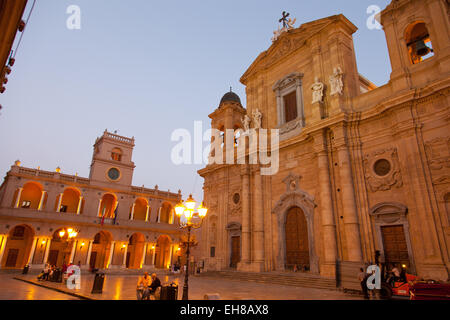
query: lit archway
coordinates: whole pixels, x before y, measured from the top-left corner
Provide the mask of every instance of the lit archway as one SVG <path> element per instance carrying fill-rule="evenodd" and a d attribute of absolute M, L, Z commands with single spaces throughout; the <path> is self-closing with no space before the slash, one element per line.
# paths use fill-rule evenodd
<path fill-rule="evenodd" d="M 50 265 L 60 267 L 64 264 L 69 264 L 73 247 L 75 244 L 76 239 L 69 236 L 69 231 L 73 231 L 68 227 L 63 227 L 65 228 L 60 228 L 55 231 L 52 238 L 50 245 L 47 261 Z"/>
<path fill-rule="evenodd" d="M 160 219 L 159 221 L 163 223 L 169 223 L 172 221 L 173 217 L 173 207 L 170 203 L 166 202 L 164 202 L 161 207 L 160 215 Z"/>
<path fill-rule="evenodd" d="M 98 214 L 99 217 L 112 218 L 114 218 L 114 214 L 117 204 L 117 198 L 114 194 L 108 193 L 104 194 L 101 200 L 100 206 Z"/>
<path fill-rule="evenodd" d="M 61 202 L 61 206 L 59 212 L 76 213 L 80 210 L 81 213 L 81 211 L 83 202 L 82 200 L 81 193 L 78 189 L 70 187 L 65 189 L 62 198 Z"/>
<path fill-rule="evenodd" d="M 20 193 L 20 197 L 16 203 L 16 207 L 38 210 L 40 205 L 42 207 L 45 205 L 45 199 L 46 198 L 42 199 L 43 193 L 43 188 L 41 184 L 37 182 L 32 181 L 25 183 L 21 191 L 17 192 L 16 198 Z M 44 201 L 41 204 L 41 199 Z"/>
<path fill-rule="evenodd" d="M 146 199 L 142 198 L 137 198 L 135 202 L 134 203 L 133 220 L 138 220 L 145 221 L 147 216 L 147 210 L 150 211 L 150 208 L 148 207 L 148 203 Z"/>
<path fill-rule="evenodd" d="M 112 236 L 108 231 L 101 231 L 94 236 L 94 241 L 93 241 L 91 254 L 89 260 L 89 265 L 91 269 L 103 269 L 107 268 L 111 248 Z"/>
<path fill-rule="evenodd" d="M 143 253 L 145 242 L 145 238 L 143 234 L 139 233 L 134 233 L 130 238 L 128 246 L 127 254 L 126 259 L 126 267 L 130 269 L 137 269 L 141 268 Z"/>
<path fill-rule="evenodd" d="M 171 242 L 170 238 L 166 235 L 161 235 L 158 239 L 156 244 L 155 251 L 155 267 L 158 268 L 164 268 L 164 269 L 169 267 L 170 259 L 170 250 Z"/>
<path fill-rule="evenodd" d="M 28 259 L 32 248 L 35 232 L 30 226 L 26 225 L 17 225 L 9 232 L 9 236 L 6 245 L 5 249 L 5 253 L 1 262 L 1 267 L 8 269 L 19 269 L 24 267 L 28 263 Z"/>

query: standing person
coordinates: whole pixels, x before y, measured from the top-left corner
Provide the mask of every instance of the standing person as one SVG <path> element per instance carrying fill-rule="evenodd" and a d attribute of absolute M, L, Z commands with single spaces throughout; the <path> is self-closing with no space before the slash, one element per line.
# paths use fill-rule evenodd
<path fill-rule="evenodd" d="M 145 272 L 143 277 L 142 278 L 140 277 L 138 281 L 137 288 L 137 300 L 141 300 L 148 299 L 149 297 L 149 287 L 151 283 L 151 279 L 148 273 L 149 272 Z"/>
<path fill-rule="evenodd" d="M 367 275 L 363 268 L 360 268 L 360 272 L 358 275 L 358 279 L 360 282 L 361 288 L 365 299 L 369 299 L 367 284 Z"/>
<path fill-rule="evenodd" d="M 44 268 L 42 280 L 46 280 L 48 281 L 50 270 L 49 265 L 50 264 L 46 263 Z"/>

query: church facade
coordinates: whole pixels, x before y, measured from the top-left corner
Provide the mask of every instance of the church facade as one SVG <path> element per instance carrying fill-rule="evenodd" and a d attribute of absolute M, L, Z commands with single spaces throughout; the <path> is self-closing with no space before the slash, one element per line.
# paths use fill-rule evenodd
<path fill-rule="evenodd" d="M 240 79 L 246 88 L 247 108 L 243 107 L 239 97 L 231 91 L 223 97 L 217 109 L 210 115 L 212 127 L 221 131 L 242 129 L 250 123 L 251 128 L 279 129 L 279 170 L 273 175 L 261 175 L 262 164 L 225 164 L 211 163 L 198 172 L 204 179 L 204 201 L 210 209 L 202 230 L 201 255 L 207 270 L 233 269 L 253 272 L 297 270 L 334 278 L 338 266 L 350 266 L 354 271 L 373 262 L 376 251 L 381 253 L 380 259 L 390 265 L 402 266 L 421 277 L 445 280 L 449 278 L 450 258 L 450 130 L 449 124 L 450 48 L 449 4 L 442 0 L 394 0 L 381 12 L 380 19 L 386 38 L 392 70 L 389 82 L 379 88 L 358 73 L 352 36 L 358 29 L 341 14 L 303 24 L 298 29 L 288 25 L 276 34 L 269 49 L 260 54 Z M 256 111 L 262 114 L 261 123 L 248 122 Z"/>
<path fill-rule="evenodd" d="M 16 161 L 7 174 L 0 188 L 0 269 L 20 269 L 27 265 L 32 269 L 42 270 L 45 263 L 60 267 L 64 264 L 72 263 L 81 265 L 82 270 L 95 269 L 109 270 L 144 269 L 166 269 L 181 256 L 180 239 L 180 230 L 173 208 L 181 199 L 181 192 L 174 193 L 157 189 L 133 186 L 132 179 L 135 166 L 132 160 L 132 154 L 135 144 L 133 139 L 105 131 L 95 142 L 89 178 L 64 174 L 57 168 L 54 172 L 22 167 L 20 161 Z"/>

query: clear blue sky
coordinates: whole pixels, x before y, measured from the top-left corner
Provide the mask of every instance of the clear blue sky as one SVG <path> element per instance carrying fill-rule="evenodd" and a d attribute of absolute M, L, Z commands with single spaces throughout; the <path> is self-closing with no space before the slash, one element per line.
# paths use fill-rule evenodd
<path fill-rule="evenodd" d="M 106 128 L 110 131 L 118 130 L 119 134 L 137 138 L 133 159 L 136 165 L 133 185 L 152 187 L 157 183 L 161 189 L 176 191 L 181 188 L 184 196 L 193 191 L 198 201 L 202 198 L 202 178 L 196 178 L 199 165 L 172 165 L 170 157 L 171 149 L 176 143 L 170 141 L 172 130 L 184 127 L 192 132 L 194 120 L 201 120 L 209 127 L 208 115 L 216 108 L 221 97 L 232 86 L 245 105 L 245 90 L 238 80 L 258 54 L 270 46 L 272 33 L 278 26 L 278 20 L 284 10 L 298 19 L 296 25 L 332 15 L 342 13 L 359 28 L 354 38 L 359 72 L 378 85 L 387 83 L 391 69 L 383 30 L 369 30 L 366 26 L 368 5 L 379 5 L 383 10 L 390 1 L 386 0 L 282 0 L 198 1 L 102 0 L 38 0 L 18 53 L 5 93 L 0 98 L 3 109 L 0 115 L 0 174 L 4 175 L 16 159 L 20 159 L 23 166 L 51 170 L 60 165 L 64 173 L 88 177 L 93 142 Z M 81 8 L 81 30 L 66 29 L 67 7 L 74 4 Z"/>

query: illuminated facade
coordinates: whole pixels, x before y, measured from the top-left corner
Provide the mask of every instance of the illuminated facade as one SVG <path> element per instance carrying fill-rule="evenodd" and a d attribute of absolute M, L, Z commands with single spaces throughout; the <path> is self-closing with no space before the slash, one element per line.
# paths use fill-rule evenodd
<path fill-rule="evenodd" d="M 382 260 L 390 265 L 405 266 L 408 271 L 425 278 L 445 280 L 449 277 L 450 259 L 450 138 L 449 115 L 450 62 L 449 3 L 442 0 L 395 0 L 381 12 L 381 22 L 386 38 L 392 70 L 390 82 L 378 88 L 358 73 L 352 36 L 358 29 L 341 14 L 310 22 L 288 30 L 275 37 L 270 48 L 260 54 L 240 79 L 246 87 L 246 110 L 235 94 L 227 93 L 216 110 L 210 115 L 212 128 L 220 130 L 243 128 L 243 117 L 253 115 L 256 109 L 262 113 L 262 129 L 280 129 L 279 170 L 275 175 L 261 175 L 261 165 L 255 164 L 219 164 L 210 164 L 198 172 L 204 179 L 204 200 L 209 210 L 202 232 L 202 257 L 208 270 L 222 270 L 230 268 L 251 272 L 292 270 L 295 266 L 300 270 L 321 276 L 334 277 L 339 266 L 344 279 L 355 279 L 360 267 L 373 263 L 376 250 L 380 251 Z"/>
<path fill-rule="evenodd" d="M 44 263 L 60 266 L 64 263 L 80 263 L 83 269 L 141 269 L 166 268 L 178 258 L 180 232 L 173 208 L 181 200 L 181 192 L 175 193 L 142 187 L 131 186 L 134 167 L 132 160 L 132 153 L 135 140 L 105 131 L 95 142 L 89 178 L 63 174 L 59 168 L 52 172 L 22 167 L 19 160 L 12 166 L 0 188 L 0 260 L 2 269 L 18 269 L 29 263 L 31 268 L 41 269 Z"/>

